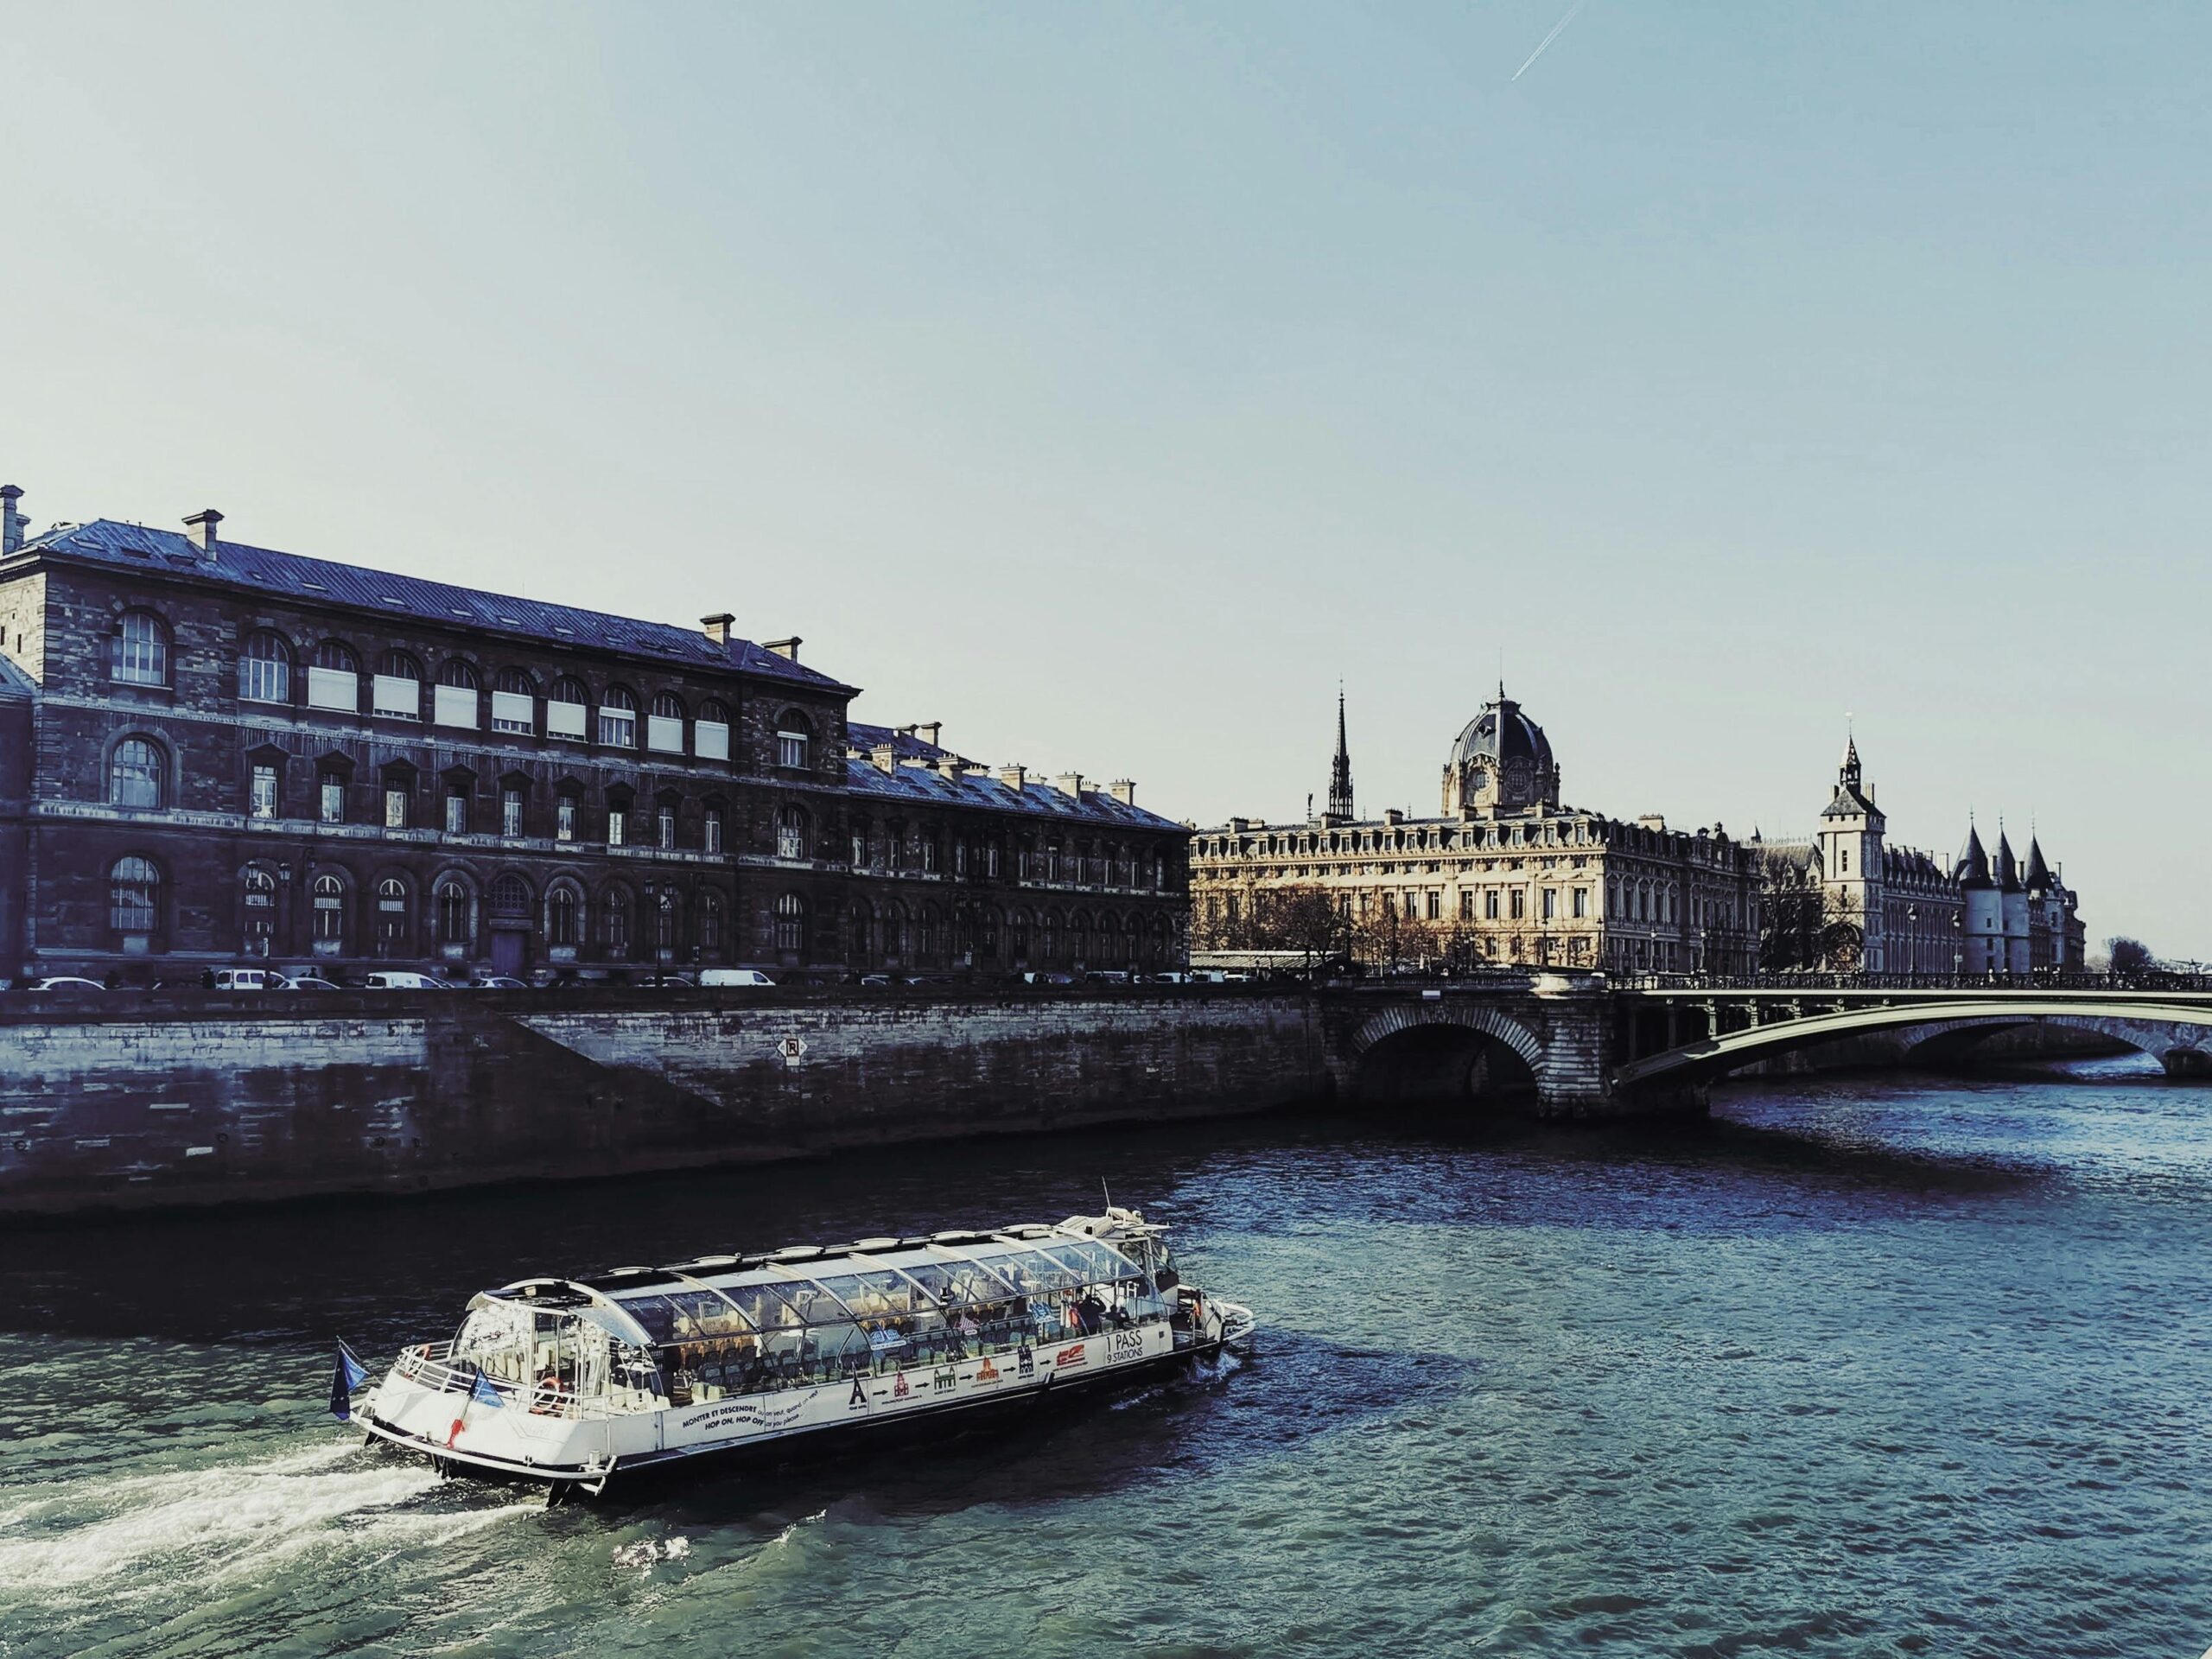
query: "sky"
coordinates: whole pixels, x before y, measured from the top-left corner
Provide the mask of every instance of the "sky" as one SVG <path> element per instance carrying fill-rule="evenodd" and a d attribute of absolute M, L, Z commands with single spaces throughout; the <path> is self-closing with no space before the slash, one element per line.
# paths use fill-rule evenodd
<path fill-rule="evenodd" d="M 1852 725 L 1895 840 L 1954 855 L 1971 814 L 2062 861 L 2094 940 L 2127 932 L 2173 957 L 2212 957 L 2212 883 L 2196 880 L 2212 802 L 2205 753 L 2212 361 L 2212 9 L 2191 4 L 1587 3 L 1516 79 L 1567 3 L 1341 5 L 124 4 L 0 4 L 0 468 L 36 524 L 106 517 L 168 525 L 213 505 L 238 540 L 680 623 L 728 609 L 752 639 L 804 636 L 803 659 L 864 688 L 857 718 L 944 721 L 945 743 L 982 761 L 1137 780 L 1139 802 L 1178 818 L 1300 817 L 1325 787 L 1341 683 L 1361 807 L 1435 812 L 1444 756 L 1499 678 L 1550 734 L 1572 805 L 1771 836 L 1809 834 Z"/>

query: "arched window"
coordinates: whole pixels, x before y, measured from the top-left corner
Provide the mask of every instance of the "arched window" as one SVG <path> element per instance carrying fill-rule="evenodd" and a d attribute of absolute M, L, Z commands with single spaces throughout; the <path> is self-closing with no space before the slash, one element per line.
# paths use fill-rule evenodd
<path fill-rule="evenodd" d="M 870 967 L 877 963 L 877 942 L 874 937 L 874 918 L 872 907 L 864 900 L 855 900 L 850 910 L 851 941 L 852 959 L 858 964 Z"/>
<path fill-rule="evenodd" d="M 419 664 L 405 652 L 392 650 L 383 656 L 372 680 L 372 712 L 384 717 L 413 721 L 421 720 L 421 691 L 422 671 Z"/>
<path fill-rule="evenodd" d="M 582 682 L 573 676 L 563 676 L 555 682 L 548 696 L 545 714 L 547 735 L 582 740 L 587 736 L 588 690 Z"/>
<path fill-rule="evenodd" d="M 978 956 L 983 960 L 995 960 L 999 953 L 1001 927 L 999 912 L 995 906 L 986 905 L 981 908 L 976 917 L 976 948 Z"/>
<path fill-rule="evenodd" d="M 652 752 L 679 754 L 684 752 L 685 708 L 681 699 L 671 692 L 663 691 L 654 696 L 647 724 L 646 747 Z"/>
<path fill-rule="evenodd" d="M 580 942 L 581 896 L 572 887 L 563 885 L 553 887 L 547 897 L 546 933 L 549 946 L 571 951 Z"/>
<path fill-rule="evenodd" d="M 347 713 L 359 712 L 359 659 L 349 647 L 340 641 L 327 639 L 316 647 L 308 674 L 308 705 L 311 708 Z"/>
<path fill-rule="evenodd" d="M 238 695 L 242 700 L 283 704 L 290 701 L 291 653 L 288 643 L 277 633 L 264 630 L 251 633 L 245 644 L 239 664 Z"/>
<path fill-rule="evenodd" d="M 911 941 L 909 936 L 908 916 L 903 903 L 894 899 L 887 906 L 883 921 L 882 944 L 887 957 L 902 963 L 908 959 Z"/>
<path fill-rule="evenodd" d="M 627 889 L 617 884 L 607 888 L 602 899 L 602 939 L 607 956 L 613 959 L 626 959 L 630 954 L 632 942 L 631 896 Z"/>
<path fill-rule="evenodd" d="M 438 943 L 445 955 L 463 955 L 474 944 L 475 936 L 474 895 L 468 887 L 457 877 L 448 876 L 441 880 L 434 893 Z"/>
<path fill-rule="evenodd" d="M 711 890 L 702 895 L 699 925 L 699 944 L 702 953 L 716 957 L 723 949 L 726 929 L 724 901 L 720 893 Z"/>
<path fill-rule="evenodd" d="M 1011 960 L 1018 963 L 1027 960 L 1031 951 L 1033 924 L 1031 913 L 1025 909 L 1015 911 L 1011 919 L 1009 949 Z"/>
<path fill-rule="evenodd" d="M 161 620 L 148 611 L 130 611 L 121 617 L 113 645 L 112 678 L 119 683 L 163 687 L 168 683 L 169 659 L 168 631 Z"/>
<path fill-rule="evenodd" d="M 314 951 L 319 955 L 343 955 L 346 925 L 346 888 L 344 880 L 335 873 L 325 872 L 315 876 L 310 884 L 311 935 Z M 397 885 L 387 881 L 386 887 Z"/>
<path fill-rule="evenodd" d="M 634 696 L 622 686 L 610 686 L 601 699 L 597 742 L 603 746 L 634 749 L 637 741 L 636 721 L 637 703 Z"/>
<path fill-rule="evenodd" d="M 410 893 L 405 880 L 395 875 L 380 879 L 377 887 L 376 954 L 382 958 L 403 958 L 412 954 L 412 924 Z"/>
<path fill-rule="evenodd" d="M 942 944 L 941 917 L 935 905 L 925 902 L 917 912 L 916 948 L 918 959 L 925 965 L 937 965 Z"/>
<path fill-rule="evenodd" d="M 434 696 L 434 722 L 439 726 L 477 729 L 480 721 L 479 678 L 474 667 L 463 659 L 449 658 L 440 666 Z"/>
<path fill-rule="evenodd" d="M 694 730 L 694 753 L 697 758 L 726 760 L 729 758 L 729 717 L 727 709 L 718 702 L 708 701 L 700 705 Z"/>
<path fill-rule="evenodd" d="M 530 887 L 526 880 L 518 874 L 507 873 L 497 877 L 491 888 L 491 906 L 493 914 L 505 918 L 528 917 L 531 907 Z"/>
<path fill-rule="evenodd" d="M 125 952 L 136 953 L 149 950 L 158 925 L 162 885 L 161 873 L 152 861 L 135 854 L 118 860 L 111 868 L 110 926 Z"/>
<path fill-rule="evenodd" d="M 785 859 L 803 860 L 809 857 L 810 817 L 803 808 L 786 804 L 777 810 L 778 856 Z"/>
<path fill-rule="evenodd" d="M 1060 959 L 1061 935 L 1061 918 L 1058 911 L 1047 911 L 1044 916 L 1041 927 L 1041 959 L 1048 964 L 1057 963 Z"/>
<path fill-rule="evenodd" d="M 804 899 L 797 893 L 786 893 L 777 899 L 774 908 L 776 948 L 780 953 L 803 954 L 806 943 L 807 907 Z"/>
<path fill-rule="evenodd" d="M 779 720 L 777 735 L 777 765 L 785 769 L 805 770 L 809 767 L 812 733 L 811 723 L 800 712 L 791 710 L 785 713 Z"/>
<path fill-rule="evenodd" d="M 535 730 L 535 683 L 528 673 L 518 667 L 502 668 L 495 679 L 492 702 L 492 729 L 498 731 L 531 735 Z"/>
<path fill-rule="evenodd" d="M 1077 910 L 1071 918 L 1068 932 L 1068 949 L 1071 963 L 1077 966 L 1087 965 L 1090 960 L 1092 947 L 1090 920 L 1087 912 Z"/>
<path fill-rule="evenodd" d="M 166 805 L 167 757 L 161 747 L 148 738 L 129 737 L 118 743 L 111 755 L 109 769 L 109 804 L 127 808 L 159 810 Z"/>
<path fill-rule="evenodd" d="M 679 912 L 676 895 L 671 891 L 664 888 L 654 898 L 654 946 L 656 959 L 664 962 L 672 961 L 676 954 L 678 939 Z"/>
<path fill-rule="evenodd" d="M 276 924 L 276 878 L 267 868 L 249 865 L 242 874 L 242 905 L 241 937 L 245 955 L 264 958 L 270 954 Z"/>

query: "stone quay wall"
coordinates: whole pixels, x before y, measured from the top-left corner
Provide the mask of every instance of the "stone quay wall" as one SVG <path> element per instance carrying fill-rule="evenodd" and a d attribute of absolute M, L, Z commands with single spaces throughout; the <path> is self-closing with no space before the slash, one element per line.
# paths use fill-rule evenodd
<path fill-rule="evenodd" d="M 1166 988 L 1096 995 L 756 992 L 556 998 L 536 993 L 378 993 L 233 996 L 112 994 L 85 1006 L 13 1007 L 0 1015 L 0 1217 L 189 1205 L 343 1193 L 401 1193 L 503 1180 L 560 1179 L 776 1160 L 891 1141 L 1261 1111 L 1327 1096 L 1332 1082 L 1311 995 L 1250 991 L 1204 995 Z"/>

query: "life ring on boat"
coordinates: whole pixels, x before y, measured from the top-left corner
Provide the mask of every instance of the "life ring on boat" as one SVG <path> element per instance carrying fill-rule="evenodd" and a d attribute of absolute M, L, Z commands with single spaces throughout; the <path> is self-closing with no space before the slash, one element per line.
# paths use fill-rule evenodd
<path fill-rule="evenodd" d="M 531 1396 L 529 1409 L 533 1414 L 559 1414 L 562 1409 L 562 1390 L 558 1373 L 550 1370 L 538 1377 Z"/>

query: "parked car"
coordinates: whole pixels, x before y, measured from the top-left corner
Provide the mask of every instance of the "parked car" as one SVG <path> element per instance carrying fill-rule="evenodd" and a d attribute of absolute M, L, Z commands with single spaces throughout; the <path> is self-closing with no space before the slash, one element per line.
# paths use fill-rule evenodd
<path fill-rule="evenodd" d="M 27 991 L 73 993 L 80 992 L 105 992 L 106 987 L 97 981 L 79 976 L 55 976 L 35 979 L 21 988 Z"/>
<path fill-rule="evenodd" d="M 372 989 L 390 988 L 394 989 L 423 990 L 451 988 L 447 982 L 424 973 L 405 970 L 378 970 L 365 975 L 361 982 L 364 988 Z"/>
<path fill-rule="evenodd" d="M 747 969 L 708 968 L 700 972 L 698 982 L 702 987 L 711 988 L 744 987 L 752 988 L 772 988 L 777 982 L 760 970 Z"/>
<path fill-rule="evenodd" d="M 889 988 L 893 982 L 893 977 L 887 973 L 863 973 L 856 982 L 863 988 Z"/>
<path fill-rule="evenodd" d="M 1084 976 L 1087 982 L 1109 984 L 1127 984 L 1133 982 L 1133 976 L 1128 970 L 1093 969 L 1087 972 Z"/>
<path fill-rule="evenodd" d="M 1027 982 L 1035 985 L 1053 986 L 1066 986 L 1075 983 L 1073 975 L 1065 972 L 1040 970 L 1028 970 L 1022 976 Z"/>
<path fill-rule="evenodd" d="M 301 991 L 335 991 L 342 988 L 337 982 L 321 976 L 310 974 L 300 974 L 289 976 L 283 980 L 282 988 Z"/>
<path fill-rule="evenodd" d="M 673 970 L 649 972 L 639 976 L 631 982 L 642 987 L 652 988 L 694 988 L 700 982 L 693 975 Z"/>
<path fill-rule="evenodd" d="M 203 979 L 203 985 L 207 988 L 234 991 L 261 991 L 289 988 L 289 982 L 282 973 L 264 969 L 226 969 L 210 971 Z"/>
<path fill-rule="evenodd" d="M 471 977 L 463 988 L 504 990 L 518 990 L 531 988 L 527 982 L 515 976 L 493 974 L 479 974 Z"/>

